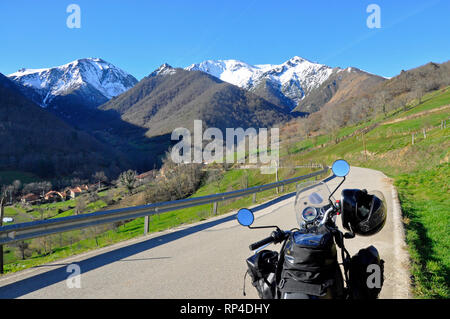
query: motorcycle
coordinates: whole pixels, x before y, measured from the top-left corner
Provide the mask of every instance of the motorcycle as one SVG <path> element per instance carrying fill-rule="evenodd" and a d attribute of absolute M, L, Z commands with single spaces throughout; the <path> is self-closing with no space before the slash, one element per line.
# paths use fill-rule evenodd
<path fill-rule="evenodd" d="M 245 279 L 248 274 L 251 278 L 253 285 L 262 299 L 374 299 L 378 297 L 384 281 L 384 263 L 375 247 L 371 246 L 360 250 L 357 254 L 351 257 L 344 244 L 344 239 L 354 239 L 356 235 L 367 236 L 373 235 L 382 229 L 386 220 L 386 211 L 385 200 L 380 192 L 369 193 L 365 190 L 353 189 L 343 189 L 340 200 L 334 200 L 333 195 L 344 182 L 350 170 L 350 165 L 344 160 L 336 160 L 332 166 L 333 178 L 341 176 L 342 180 L 332 193 L 324 182 L 310 182 L 298 185 L 294 207 L 299 227 L 284 231 L 277 226 L 253 226 L 254 214 L 250 209 L 242 208 L 237 212 L 237 219 L 240 224 L 250 229 L 275 228 L 270 236 L 250 245 L 250 250 L 257 252 L 246 260 L 248 268 L 245 275 L 243 292 L 245 296 Z M 282 244 L 280 252 L 263 249 L 270 244 Z M 343 233 L 336 224 L 336 219 L 341 214 L 342 223 L 347 232 Z M 342 262 L 338 263 L 336 246 L 340 249 Z"/>

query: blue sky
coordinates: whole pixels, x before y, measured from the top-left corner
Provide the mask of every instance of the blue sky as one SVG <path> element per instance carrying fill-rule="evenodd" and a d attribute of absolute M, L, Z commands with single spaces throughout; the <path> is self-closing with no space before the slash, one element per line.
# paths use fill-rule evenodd
<path fill-rule="evenodd" d="M 296 0 L 216 0 L 153 1 L 149 0 L 56 0 L 0 0 L 0 73 L 9 74 L 21 68 L 39 68 L 60 65 L 82 57 L 99 57 L 120 67 L 140 79 L 150 73 L 160 65 L 166 62 L 175 67 L 183 67 L 208 59 L 237 59 L 252 64 L 281 63 L 296 55 L 334 67 L 354 66 L 373 73 L 388 77 L 397 75 L 401 71 L 422 65 L 430 61 L 443 62 L 450 59 L 450 0 L 423 1 L 383 0 L 310 1 Z M 66 26 L 67 6 L 74 3 L 81 7 L 81 29 L 70 29 Z M 379 5 L 381 12 L 381 29 L 369 29 L 365 23 L 369 15 L 366 11 L 367 6 L 373 3 Z"/>

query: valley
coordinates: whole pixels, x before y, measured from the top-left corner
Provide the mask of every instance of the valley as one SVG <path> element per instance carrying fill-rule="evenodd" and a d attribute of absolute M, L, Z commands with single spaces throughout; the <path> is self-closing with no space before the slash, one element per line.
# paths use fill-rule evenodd
<path fill-rule="evenodd" d="M 191 164 L 179 167 L 168 159 L 167 151 L 177 142 L 170 140 L 170 133 L 177 127 L 193 128 L 194 120 L 203 120 L 204 128 L 215 127 L 225 132 L 226 127 L 280 128 L 280 168 L 277 175 L 280 180 L 308 173 L 311 169 L 294 167 L 316 163 L 329 165 L 336 159 L 343 158 L 353 165 L 380 170 L 393 180 L 399 192 L 411 259 L 412 285 L 416 298 L 448 298 L 450 260 L 448 256 L 448 221 L 449 194 L 448 175 L 450 80 L 449 62 L 440 64 L 430 63 L 387 79 L 353 68 L 342 69 L 328 67 L 296 57 L 281 65 L 251 65 L 235 60 L 206 61 L 183 69 L 164 64 L 140 81 L 100 59 L 82 59 L 61 67 L 38 70 L 22 70 L 7 77 L 0 75 L 0 135 L 3 145 L 0 151 L 0 182 L 4 198 L 9 199 L 4 214 L 16 223 L 39 220 L 218 193 L 274 182 L 276 176 L 251 169 L 243 169 L 236 164 Z M 144 227 L 143 217 L 134 220 L 41 238 L 5 248 L 5 271 L 12 272 L 39 265 L 142 235 Z M 280 190 L 264 192 L 255 197 L 222 202 L 216 209 L 208 205 L 152 216 L 149 232 L 156 232 L 192 223 L 275 198 L 293 191 L 293 185 Z M 25 205 L 20 202 L 32 183 L 50 182 L 52 190 L 57 191 L 81 185 L 98 183 L 98 173 L 102 173 L 108 181 L 108 187 L 93 188 L 78 197 L 62 201 Z M 65 88 L 52 86 L 59 75 L 67 80 Z M 43 90 L 32 87 L 38 78 L 45 84 Z M 102 88 L 98 78 L 106 78 L 113 82 Z M 133 178 L 127 182 L 123 177 L 126 172 Z M 104 67 L 91 69 L 98 63 Z M 83 71 L 91 76 L 83 77 Z"/>

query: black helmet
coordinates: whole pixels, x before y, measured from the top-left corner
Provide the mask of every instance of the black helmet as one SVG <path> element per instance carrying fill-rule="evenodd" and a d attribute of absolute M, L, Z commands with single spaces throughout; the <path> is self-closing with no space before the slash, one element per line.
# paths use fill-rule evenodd
<path fill-rule="evenodd" d="M 374 191 L 373 194 L 368 194 L 367 190 L 351 189 L 343 189 L 341 196 L 341 208 L 342 222 L 345 229 L 361 236 L 369 236 L 377 233 L 384 227 L 387 214 L 385 201 L 381 192 Z"/>

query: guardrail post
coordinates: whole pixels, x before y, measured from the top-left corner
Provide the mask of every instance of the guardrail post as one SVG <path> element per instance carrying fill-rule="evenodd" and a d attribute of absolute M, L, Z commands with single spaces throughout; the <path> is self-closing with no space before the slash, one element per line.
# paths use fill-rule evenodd
<path fill-rule="evenodd" d="M 252 203 L 254 203 L 252 204 L 256 203 L 256 193 L 253 193 Z"/>
<path fill-rule="evenodd" d="M 147 235 L 149 231 L 150 223 L 150 216 L 145 216 L 144 225 L 144 235 Z"/>
<path fill-rule="evenodd" d="M 214 202 L 213 205 L 213 215 L 217 215 L 217 208 L 218 202 Z"/>
<path fill-rule="evenodd" d="M 4 197 L 2 197 L 0 201 L 0 227 L 1 227 L 3 223 L 4 207 Z M 2 274 L 4 273 L 3 256 L 3 245 L 0 244 L 0 274 Z"/>
<path fill-rule="evenodd" d="M 278 176 L 278 171 L 279 163 L 280 162 L 276 161 L 276 168 L 275 172 L 276 176 L 276 182 L 277 182 L 279 181 Z M 279 194 L 279 189 L 280 188 L 276 187 L 276 193 Z"/>

